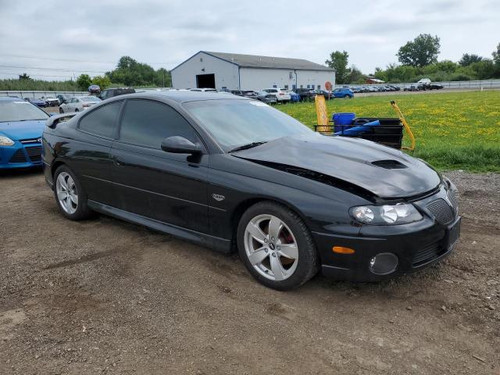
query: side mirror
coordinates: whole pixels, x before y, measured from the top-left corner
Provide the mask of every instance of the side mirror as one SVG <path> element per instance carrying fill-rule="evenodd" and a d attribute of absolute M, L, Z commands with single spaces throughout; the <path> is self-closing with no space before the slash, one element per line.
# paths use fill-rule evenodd
<path fill-rule="evenodd" d="M 198 155 L 202 153 L 202 149 L 199 144 L 195 144 L 187 139 L 181 136 L 171 136 L 173 137 L 168 137 L 163 140 L 161 144 L 161 150 L 172 153 L 187 154 Z"/>

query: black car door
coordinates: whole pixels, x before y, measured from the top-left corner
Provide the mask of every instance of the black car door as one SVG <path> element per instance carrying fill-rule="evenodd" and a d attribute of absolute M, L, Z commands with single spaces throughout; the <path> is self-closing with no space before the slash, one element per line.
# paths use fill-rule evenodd
<path fill-rule="evenodd" d="M 123 101 L 117 101 L 97 108 L 82 116 L 78 123 L 77 130 L 80 134 L 61 148 L 67 147 L 70 153 L 70 167 L 80 175 L 81 181 L 89 199 L 112 206 L 116 204 L 114 187 L 110 180 L 110 175 L 112 163 L 110 150 L 116 131 L 118 117 Z"/>
<path fill-rule="evenodd" d="M 163 222 L 204 233 L 208 233 L 207 181 L 208 167 L 208 156 L 205 152 L 197 158 L 187 154 L 175 154 L 166 152 L 161 149 L 161 143 L 164 138 L 172 136 L 182 136 L 195 143 L 201 143 L 199 136 L 190 124 L 175 110 L 167 104 L 153 100 L 139 99 L 128 99 L 122 112 L 118 138 L 112 145 L 111 152 L 113 160 L 112 177 L 117 189 L 117 197 L 120 209 Z"/>

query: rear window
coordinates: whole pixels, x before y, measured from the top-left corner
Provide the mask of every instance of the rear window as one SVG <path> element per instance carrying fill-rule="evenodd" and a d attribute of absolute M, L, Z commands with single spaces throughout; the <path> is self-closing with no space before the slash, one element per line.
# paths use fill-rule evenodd
<path fill-rule="evenodd" d="M 85 115 L 79 122 L 79 129 L 92 134 L 109 138 L 112 138 L 116 123 L 117 116 L 121 107 L 122 101 L 118 101 L 98 108 Z"/>

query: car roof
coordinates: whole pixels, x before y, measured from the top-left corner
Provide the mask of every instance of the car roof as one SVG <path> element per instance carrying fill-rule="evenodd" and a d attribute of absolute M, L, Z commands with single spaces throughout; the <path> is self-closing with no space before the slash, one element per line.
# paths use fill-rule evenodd
<path fill-rule="evenodd" d="M 154 98 L 163 99 L 169 99 L 178 103 L 190 102 L 193 101 L 216 100 L 251 100 L 246 98 L 238 96 L 228 95 L 223 93 L 215 92 L 208 92 L 186 91 L 154 91 L 150 92 L 144 92 L 132 94 L 128 94 L 115 97 L 110 99 L 118 100 L 122 100 L 125 98 L 141 98 L 150 99 Z"/>

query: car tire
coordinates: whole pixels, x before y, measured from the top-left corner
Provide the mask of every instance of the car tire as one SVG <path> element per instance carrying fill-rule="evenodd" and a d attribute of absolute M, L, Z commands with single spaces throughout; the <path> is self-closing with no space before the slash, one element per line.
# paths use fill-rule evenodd
<path fill-rule="evenodd" d="M 267 287 L 281 291 L 293 289 L 302 285 L 314 276 L 319 271 L 319 258 L 311 234 L 302 219 L 295 213 L 283 205 L 271 202 L 260 202 L 250 207 L 241 217 L 237 230 L 237 241 L 239 254 L 250 274 L 258 281 Z"/>
<path fill-rule="evenodd" d="M 79 109 L 77 108 L 75 108 L 74 112 L 79 112 Z"/>
<path fill-rule="evenodd" d="M 63 108 L 60 107 L 59 109 L 59 113 L 63 114 L 64 112 Z"/>
<path fill-rule="evenodd" d="M 65 165 L 59 166 L 54 174 L 54 193 L 57 205 L 61 213 L 68 219 L 76 221 L 87 219 L 92 216 L 92 212 L 87 203 L 87 196 L 82 186 L 73 171 Z"/>

